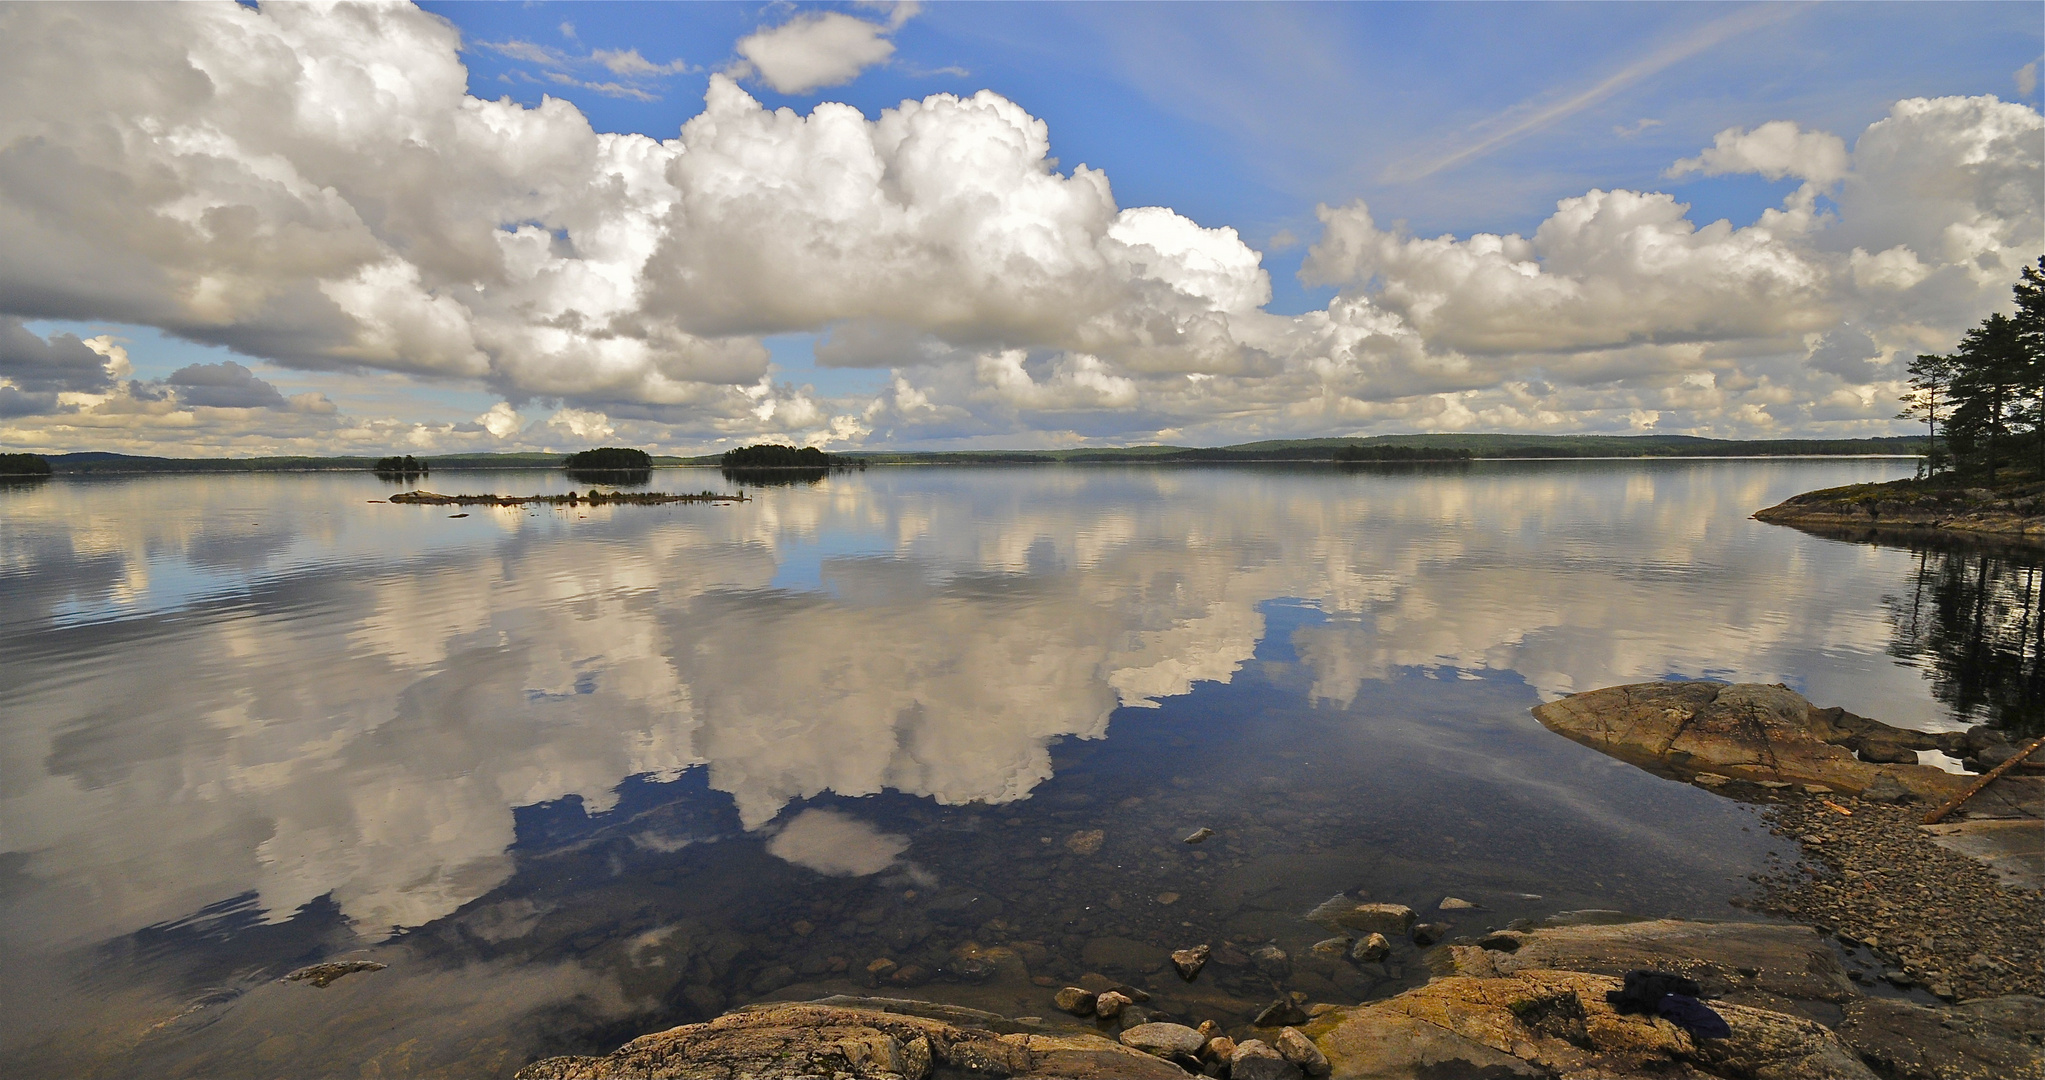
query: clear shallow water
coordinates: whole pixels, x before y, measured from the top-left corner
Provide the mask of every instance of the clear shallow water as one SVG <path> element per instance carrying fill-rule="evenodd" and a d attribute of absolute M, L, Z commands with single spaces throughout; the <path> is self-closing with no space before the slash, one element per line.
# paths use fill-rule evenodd
<path fill-rule="evenodd" d="M 1286 988 L 1331 1001 L 1389 993 L 1423 976 L 1409 953 L 1384 972 L 1309 960 L 1308 907 L 1343 889 L 1430 910 L 1446 894 L 1477 901 L 1455 933 L 1580 907 L 1721 918 L 1771 848 L 1740 806 L 1624 767 L 1541 730 L 1525 710 L 1573 690 L 1667 676 L 1786 682 L 1819 702 L 1927 729 L 2030 714 L 2038 569 L 2027 557 L 1844 544 L 1750 521 L 1748 513 L 1805 489 L 1908 475 L 1908 461 L 1512 462 L 1374 471 L 1098 468 L 873 469 L 761 492 L 747 505 L 473 510 L 370 504 L 394 487 L 366 476 L 155 477 L 0 488 L 0 1055 L 24 1075 L 506 1075 L 536 1055 L 607 1050 L 629 1036 L 763 998 L 867 991 L 866 966 L 882 957 L 928 976 L 904 992 L 1025 1015 L 1048 1012 L 1049 991 L 1030 982 L 1097 972 L 1151 987 L 1175 1014 L 1234 1021 Z M 1190 988 L 1150 971 L 1170 946 L 1278 941 L 1296 960 L 1281 980 L 1217 966 Z M 528 493 L 580 486 L 557 474 L 443 474 L 434 490 Z M 391 965 L 322 990 L 275 980 L 305 962 L 358 955 Z M 655 488 L 729 490 L 713 472 L 656 471 Z M 1197 848 L 1177 841 L 1201 825 L 1219 833 Z"/>

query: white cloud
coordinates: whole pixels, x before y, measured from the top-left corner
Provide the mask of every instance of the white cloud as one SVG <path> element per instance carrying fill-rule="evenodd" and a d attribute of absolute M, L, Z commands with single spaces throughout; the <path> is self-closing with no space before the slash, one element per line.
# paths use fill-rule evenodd
<path fill-rule="evenodd" d="M 603 413 L 585 409 L 563 408 L 548 419 L 547 424 L 563 430 L 575 438 L 588 440 L 605 439 L 614 434 L 616 430 Z"/>
<path fill-rule="evenodd" d="M 760 30 L 740 40 L 735 48 L 761 80 L 780 93 L 794 94 L 850 82 L 868 67 L 888 61 L 896 47 L 886 36 L 890 28 L 837 12 L 815 12 L 800 15 L 781 25 Z"/>
<path fill-rule="evenodd" d="M 1771 121 L 1749 131 L 1733 128 L 1719 132 L 1713 145 L 1697 157 L 1680 160 L 1666 172 L 1672 178 L 1698 173 L 1708 176 L 1753 173 L 1775 181 L 1787 176 L 1827 187 L 1839 180 L 1847 171 L 1848 154 L 1844 140 L 1827 132 L 1806 132 L 1791 121 Z"/>
<path fill-rule="evenodd" d="M 626 77 L 648 77 L 687 73 L 692 68 L 683 60 L 677 59 L 664 64 L 655 64 L 645 59 L 636 48 L 621 50 L 594 49 L 591 53 L 591 59 L 600 64 L 616 75 Z"/>
<path fill-rule="evenodd" d="M 2012 75 L 2019 97 L 2030 98 L 2036 91 L 2038 83 L 2038 74 L 2039 62 L 2035 60 L 2020 68 Z"/>
<path fill-rule="evenodd" d="M 1939 347 L 1998 304 L 2040 237 L 2038 112 L 1988 97 L 1904 100 L 1853 140 L 1780 121 L 1725 132 L 1682 170 L 1804 178 L 1808 185 L 1754 222 L 1697 224 L 1675 196 L 1604 189 L 1569 198 L 1528 235 L 1408 236 L 1359 203 L 1324 211 L 1305 276 L 1340 292 L 1324 310 L 1275 316 L 1261 256 L 1231 227 L 1207 228 L 1166 207 L 1119 207 L 1104 172 L 1057 165 L 1046 124 L 999 94 L 934 95 L 868 116 L 843 104 L 769 111 L 726 76 L 711 76 L 704 107 L 672 140 L 595 132 L 572 104 L 553 98 L 536 108 L 470 97 L 453 27 L 412 7 L 172 5 L 127 9 L 14 4 L 0 14 L 0 318 L 98 320 L 145 325 L 300 371 L 394 373 L 601 416 L 618 440 L 685 451 L 759 438 L 962 445 L 1177 439 L 1199 442 L 1437 427 L 1622 430 L 1652 411 L 1659 429 L 1722 434 L 1891 432 L 1887 408 L 1811 411 L 1851 377 L 1877 403 L 1898 355 Z M 207 436 L 230 448 L 523 447 L 518 418 L 408 422 L 308 411 L 197 418 L 175 401 L 110 389 L 104 366 L 71 350 L 88 385 L 38 389 L 10 380 L 0 441 L 52 448 Z M 821 363 L 892 369 L 880 395 L 832 398 L 776 375 L 761 334 L 822 333 Z M 1874 343 L 1874 360 L 1812 365 L 1812 340 L 1850 323 Z M 628 49 L 601 58 L 624 87 L 656 65 Z M 588 59 L 542 50 L 531 58 L 572 79 Z M 1681 387 L 1696 372 L 1713 375 L 1710 397 Z"/>
<path fill-rule="evenodd" d="M 501 439 L 509 437 L 517 433 L 522 425 L 521 417 L 508 402 L 498 402 L 483 414 L 475 418 L 475 422 L 495 437 Z"/>

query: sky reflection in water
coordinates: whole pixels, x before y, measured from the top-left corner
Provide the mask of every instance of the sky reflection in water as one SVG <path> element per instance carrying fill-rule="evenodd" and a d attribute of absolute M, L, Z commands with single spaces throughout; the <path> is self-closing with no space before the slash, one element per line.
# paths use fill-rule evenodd
<path fill-rule="evenodd" d="M 1668 675 L 1785 682 L 1825 703 L 1920 727 L 1958 724 L 1905 647 L 1888 654 L 1920 560 L 1907 551 L 1825 541 L 1746 519 L 1797 490 L 1908 475 L 1909 462 L 1511 463 L 1384 471 L 1099 468 L 875 469 L 763 492 L 746 505 L 477 511 L 367 504 L 391 487 L 360 476 L 193 477 L 49 484 L 0 491 L 0 1000 L 23 1011 L 0 1036 L 17 1047 L 81 1041 L 50 986 L 87 978 L 129 1027 L 102 1063 L 149 1061 L 172 1072 L 237 1069 L 274 1024 L 296 1033 L 270 1067 L 291 1074 L 392 1016 L 433 1030 L 405 1067 L 504 1073 L 542 1047 L 587 1047 L 744 999 L 781 978 L 827 984 L 824 954 L 925 953 L 976 932 L 914 906 L 935 896 L 1007 896 L 1009 934 L 1045 943 L 1053 973 L 1100 935 L 1297 935 L 1295 906 L 1350 886 L 1421 905 L 1456 887 L 1541 894 L 1520 907 L 1625 906 L 1714 914 L 1765 854 L 1728 804 L 1609 763 L 1541 731 L 1524 709 L 1561 693 Z M 340 983 L 319 1002 L 355 1004 L 314 1021 L 268 980 L 304 958 L 385 940 L 419 964 Z M 229 1018 L 176 1044 L 132 1036 L 207 982 L 245 987 Z M 885 922 L 937 927 L 921 941 L 888 947 L 850 917 L 793 945 L 762 943 L 808 910 L 820 925 L 885 902 Z M 435 490 L 539 491 L 573 486 L 557 474 L 446 474 Z M 1239 828 L 1197 866 L 1161 836 L 1202 822 Z M 1092 824 L 1111 833 L 1101 877 L 1061 849 L 1065 833 Z M 1186 896 L 1169 911 L 1098 904 L 1126 877 L 1131 903 L 1159 888 Z M 656 488 L 727 488 L 714 473 L 656 473 Z M 449 990 L 451 970 L 502 985 L 502 994 Z M 1040 1012 L 1027 985 L 987 1004 Z"/>

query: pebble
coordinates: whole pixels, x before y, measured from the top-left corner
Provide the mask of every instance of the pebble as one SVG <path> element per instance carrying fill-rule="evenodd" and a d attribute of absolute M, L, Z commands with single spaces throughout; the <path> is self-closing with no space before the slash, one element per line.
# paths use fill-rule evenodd
<path fill-rule="evenodd" d="M 1922 808 L 1839 796 L 1854 812 L 1841 818 L 1817 798 L 1793 795 L 1770 805 L 1765 817 L 1778 835 L 1819 838 L 1825 842 L 1805 847 L 1805 864 L 1758 878 L 1762 892 L 1754 907 L 1833 929 L 1843 941 L 1859 941 L 1878 954 L 1886 965 L 1942 997 L 1964 999 L 2017 994 L 2045 995 L 2045 947 L 2039 936 L 2041 896 L 2035 891 L 2007 886 L 1987 866 L 1936 845 L 1919 827 Z"/>
<path fill-rule="evenodd" d="M 1214 829 L 1206 827 L 1202 827 L 1185 837 L 1182 843 L 1189 844 L 1198 844 L 1214 835 Z"/>
<path fill-rule="evenodd" d="M 1298 1066 L 1287 1060 L 1276 1050 L 1260 1040 L 1251 1039 L 1238 1044 L 1231 1060 L 1231 1077 L 1235 1080 L 1300 1080 L 1302 1073 Z"/>
<path fill-rule="evenodd" d="M 1254 1027 L 1271 1027 L 1288 1026 L 1306 1023 L 1310 1017 L 1290 999 L 1281 999 L 1272 1003 L 1260 1011 L 1252 1022 Z"/>
<path fill-rule="evenodd" d="M 1292 1063 L 1309 1076 L 1326 1076 L 1332 1071 L 1329 1061 L 1316 1045 L 1296 1028 L 1288 1027 L 1282 1030 L 1275 1042 L 1275 1048 L 1284 1059 Z"/>
<path fill-rule="evenodd" d="M 1175 1023 L 1151 1022 L 1128 1028 L 1120 1033 L 1119 1040 L 1125 1045 L 1159 1057 L 1170 1058 L 1181 1055 L 1194 1055 L 1208 1042 L 1196 1029 Z"/>
<path fill-rule="evenodd" d="M 1133 1004 L 1130 997 L 1115 991 L 1109 991 L 1096 996 L 1093 1006 L 1095 1015 L 1103 1019 L 1115 1019 L 1127 1005 Z"/>
<path fill-rule="evenodd" d="M 1251 952 L 1251 961 L 1258 971 L 1273 979 L 1282 979 L 1291 974 L 1292 968 L 1289 955 L 1281 948 L 1275 944 L 1267 944 Z"/>
<path fill-rule="evenodd" d="M 1390 940 L 1380 933 L 1372 933 L 1356 943 L 1350 957 L 1359 962 L 1370 963 L 1381 962 L 1388 958 L 1392 950 Z"/>
<path fill-rule="evenodd" d="M 1171 962 L 1181 978 L 1188 982 L 1193 981 L 1207 962 L 1211 953 L 1211 948 L 1205 944 L 1175 951 L 1171 955 Z"/>
<path fill-rule="evenodd" d="M 1479 906 L 1470 901 L 1452 896 L 1442 898 L 1438 906 L 1438 910 L 1471 910 Z"/>
<path fill-rule="evenodd" d="M 1096 1007 L 1096 994 L 1082 988 L 1068 986 L 1058 991 L 1054 998 L 1054 1003 L 1062 1011 L 1075 1016 L 1085 1017 L 1093 1014 Z"/>

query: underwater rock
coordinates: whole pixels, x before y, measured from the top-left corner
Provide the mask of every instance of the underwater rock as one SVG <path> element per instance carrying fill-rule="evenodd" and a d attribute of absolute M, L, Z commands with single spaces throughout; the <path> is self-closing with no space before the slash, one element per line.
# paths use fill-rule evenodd
<path fill-rule="evenodd" d="M 1053 1001 L 1060 1010 L 1075 1016 L 1085 1017 L 1093 1015 L 1095 1009 L 1096 997 L 1094 993 L 1079 987 L 1068 986 L 1058 991 Z"/>
<path fill-rule="evenodd" d="M 1362 963 L 1372 963 L 1381 962 L 1388 958 L 1392 948 L 1390 942 L 1383 933 L 1371 933 L 1356 943 L 1350 954 L 1351 958 Z"/>
<path fill-rule="evenodd" d="M 1193 981 L 1205 965 L 1212 951 L 1210 947 L 1204 944 L 1190 948 L 1174 951 L 1170 958 L 1173 966 L 1181 978 L 1188 982 Z"/>
<path fill-rule="evenodd" d="M 325 988 L 341 978 L 354 973 L 384 970 L 387 965 L 365 960 L 352 960 L 317 964 L 297 969 L 283 976 L 284 981 L 306 982 L 317 988 Z"/>

